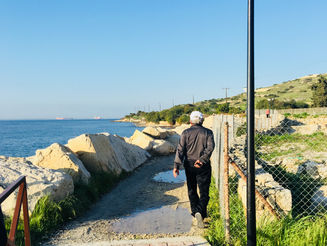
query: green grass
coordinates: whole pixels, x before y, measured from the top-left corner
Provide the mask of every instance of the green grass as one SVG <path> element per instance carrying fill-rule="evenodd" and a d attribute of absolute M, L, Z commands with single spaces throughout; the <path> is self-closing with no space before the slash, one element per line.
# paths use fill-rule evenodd
<path fill-rule="evenodd" d="M 327 137 L 324 133 L 320 132 L 316 132 L 316 133 L 309 135 L 304 135 L 296 133 L 295 134 L 291 134 L 275 135 L 271 136 L 262 134 L 257 134 L 255 140 L 256 144 L 256 148 L 259 150 L 261 146 L 272 146 L 270 147 L 280 146 L 285 143 L 296 143 L 303 144 L 306 148 L 306 150 L 318 151 L 318 152 L 327 148 Z"/>
<path fill-rule="evenodd" d="M 49 196 L 44 197 L 39 200 L 30 218 L 30 225 L 32 245 L 37 245 L 42 239 L 42 237 L 52 232 L 63 224 L 81 215 L 104 194 L 111 190 L 118 182 L 120 180 L 126 177 L 128 173 L 124 172 L 119 176 L 109 173 L 93 173 L 88 185 L 82 184 L 75 184 L 74 193 L 63 200 L 59 202 L 55 202 L 50 199 Z M 16 245 L 24 245 L 24 236 L 23 223 L 21 220 L 17 228 L 16 239 Z M 10 218 L 5 218 L 5 223 L 8 234 L 9 233 L 11 220 Z"/>
<path fill-rule="evenodd" d="M 243 245 L 246 240 L 246 224 L 242 204 L 238 197 L 236 189 L 237 189 L 237 184 L 233 178 L 230 181 L 231 186 L 230 187 L 230 229 L 231 239 L 230 243 L 233 245 Z M 208 208 L 208 214 L 210 218 L 209 227 L 206 232 L 206 237 L 211 245 L 226 245 L 223 221 L 220 213 L 219 202 L 219 197 L 217 187 L 216 189 L 214 180 L 212 180 L 209 193 L 210 197 Z"/>
<path fill-rule="evenodd" d="M 267 220 L 263 219 L 257 222 L 257 245 L 268 246 L 284 245 L 287 246 L 309 246 L 313 245 L 318 246 L 322 246 L 327 245 L 327 214 L 320 214 L 322 215 L 299 217 L 294 217 L 288 216 L 278 220 Z M 224 232 L 224 228 L 219 206 L 219 196 L 213 180 L 210 189 L 210 200 L 208 206 L 208 214 L 210 218 L 209 226 L 206 232 L 206 238 L 210 244 L 215 246 L 222 245 L 228 245 L 225 240 Z M 246 245 L 246 239 L 247 235 L 245 218 L 242 205 L 236 193 L 230 193 L 230 206 L 231 228 L 230 232 L 231 238 L 229 245 Z"/>

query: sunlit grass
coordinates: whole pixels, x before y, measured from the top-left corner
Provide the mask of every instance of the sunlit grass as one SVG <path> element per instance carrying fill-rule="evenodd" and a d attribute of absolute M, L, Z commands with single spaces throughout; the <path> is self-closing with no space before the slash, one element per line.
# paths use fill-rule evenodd
<path fill-rule="evenodd" d="M 287 246 L 311 246 L 309 245 L 322 246 L 327 245 L 327 217 L 326 213 L 321 215 L 298 217 L 287 216 L 279 220 L 273 219 L 262 219 L 257 222 L 257 245 L 268 246 L 284 245 Z M 208 207 L 208 213 L 210 217 L 209 226 L 206 232 L 206 237 L 210 244 L 213 245 L 246 245 L 247 232 L 246 229 L 246 220 L 244 214 L 244 209 L 236 193 L 230 194 L 230 215 L 231 219 L 230 240 L 229 244 L 227 244 L 225 240 L 224 227 L 219 205 L 219 195 L 214 183 L 213 181 L 210 188 L 210 199 Z"/>
<path fill-rule="evenodd" d="M 82 184 L 76 184 L 75 186 L 74 193 L 63 200 L 59 202 L 55 202 L 50 199 L 49 196 L 44 197 L 39 200 L 30 218 L 30 225 L 32 245 L 37 245 L 37 243 L 41 241 L 43 237 L 52 232 L 64 223 L 81 215 L 95 202 L 104 194 L 111 190 L 118 181 L 128 175 L 125 171 L 119 176 L 109 173 L 100 173 L 94 174 L 93 173 L 88 185 Z M 16 239 L 16 245 L 24 246 L 24 236 L 23 223 L 21 220 L 17 228 Z M 11 220 L 12 219 L 6 218 L 5 223 L 8 234 L 9 233 Z"/>

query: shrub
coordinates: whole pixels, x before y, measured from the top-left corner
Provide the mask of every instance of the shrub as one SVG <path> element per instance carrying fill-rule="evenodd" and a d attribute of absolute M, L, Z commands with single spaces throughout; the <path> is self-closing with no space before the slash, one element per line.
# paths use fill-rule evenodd
<path fill-rule="evenodd" d="M 236 136 L 240 136 L 246 134 L 247 132 L 247 124 L 246 122 L 244 123 L 240 126 L 238 127 L 236 132 Z"/>
<path fill-rule="evenodd" d="M 228 113 L 229 111 L 229 103 L 225 103 L 217 105 L 217 113 Z"/>
<path fill-rule="evenodd" d="M 186 124 L 189 123 L 189 116 L 185 114 L 184 114 L 177 119 L 177 123 L 181 124 L 186 123 Z"/>

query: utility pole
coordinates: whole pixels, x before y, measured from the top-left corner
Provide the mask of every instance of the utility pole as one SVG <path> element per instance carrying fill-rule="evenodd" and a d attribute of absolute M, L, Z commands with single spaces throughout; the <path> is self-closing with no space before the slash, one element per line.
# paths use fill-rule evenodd
<path fill-rule="evenodd" d="M 194 104 L 194 94 L 192 97 L 193 101 L 192 99 L 193 102 L 193 106 Z"/>
<path fill-rule="evenodd" d="M 159 102 L 159 111 L 161 111 L 161 104 Z"/>
<path fill-rule="evenodd" d="M 174 98 L 172 98 L 172 104 L 174 108 Z"/>
<path fill-rule="evenodd" d="M 228 90 L 231 88 L 221 88 L 225 90 L 225 101 L 227 105 L 227 98 Z"/>

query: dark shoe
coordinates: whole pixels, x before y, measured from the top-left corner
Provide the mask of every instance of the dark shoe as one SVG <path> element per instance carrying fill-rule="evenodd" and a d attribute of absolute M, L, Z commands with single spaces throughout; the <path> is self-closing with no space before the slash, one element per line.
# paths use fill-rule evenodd
<path fill-rule="evenodd" d="M 195 212 L 195 217 L 197 221 L 197 224 L 198 228 L 204 228 L 204 225 L 202 216 L 198 211 L 196 214 Z"/>

